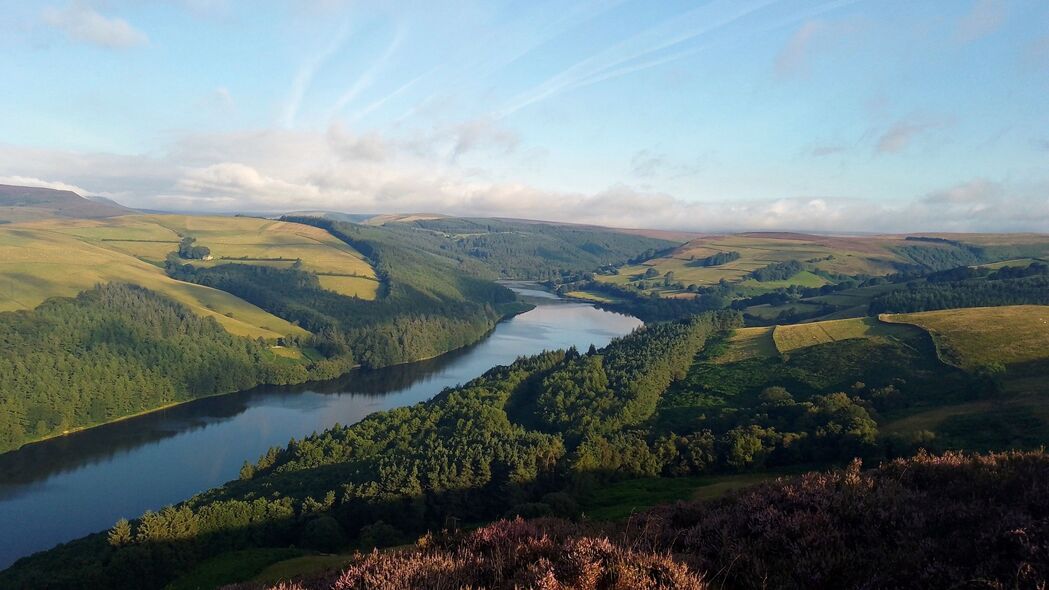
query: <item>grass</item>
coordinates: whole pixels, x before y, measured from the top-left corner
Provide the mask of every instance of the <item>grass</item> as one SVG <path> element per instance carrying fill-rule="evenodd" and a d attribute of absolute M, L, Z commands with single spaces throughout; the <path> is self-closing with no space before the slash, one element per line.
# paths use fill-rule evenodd
<path fill-rule="evenodd" d="M 61 222 L 49 220 L 30 224 L 7 224 L 0 226 L 0 311 L 31 309 L 49 297 L 70 297 L 97 284 L 117 281 L 133 283 L 159 292 L 186 305 L 200 315 L 213 317 L 229 332 L 237 335 L 273 339 L 286 335 L 307 333 L 300 328 L 226 292 L 203 286 L 176 281 L 167 276 L 162 269 L 130 254 L 107 246 L 107 242 L 82 238 L 56 229 L 76 228 L 80 221 Z"/>
<path fill-rule="evenodd" d="M 655 268 L 660 278 L 646 280 L 658 282 L 666 272 L 674 272 L 674 281 L 685 284 L 712 285 L 724 280 L 754 289 L 766 290 L 791 285 L 817 287 L 827 283 L 826 279 L 810 271 L 815 269 L 844 274 L 886 274 L 894 272 L 893 262 L 900 261 L 899 256 L 889 248 L 902 240 L 894 237 L 843 238 L 821 236 L 803 236 L 796 234 L 742 234 L 726 236 L 707 236 L 690 241 L 662 257 L 620 268 L 618 275 L 599 275 L 596 279 L 623 285 L 637 280 L 650 268 Z M 762 283 L 748 279 L 749 273 L 775 262 L 784 262 L 799 259 L 807 269 L 788 280 Z M 693 262 L 720 252 L 740 252 L 740 259 L 719 266 L 711 267 L 696 266 Z M 673 292 L 660 287 L 652 290 L 664 297 Z"/>
<path fill-rule="evenodd" d="M 257 575 L 272 564 L 302 555 L 304 551 L 288 548 L 260 548 L 224 553 L 211 558 L 201 563 L 190 572 L 168 585 L 165 590 L 210 590 L 228 584 L 244 581 Z"/>
<path fill-rule="evenodd" d="M 301 576 L 307 576 L 343 568 L 353 560 L 354 556 L 350 554 L 335 554 L 331 555 L 306 555 L 272 563 L 250 578 L 251 582 L 262 584 L 276 584 L 281 581 Z"/>
<path fill-rule="evenodd" d="M 664 504 L 682 500 L 701 499 L 705 500 L 717 498 L 731 491 L 783 475 L 777 471 L 764 472 L 701 477 L 659 478 L 643 478 L 627 480 L 604 485 L 582 500 L 581 507 L 587 519 L 595 521 L 612 521 L 625 519 L 636 513 L 660 504 Z"/>
<path fill-rule="evenodd" d="M 1049 396 L 1049 385 L 1042 377 L 1034 389 L 1023 379 L 1006 381 L 1006 394 L 1000 399 L 972 401 L 929 408 L 894 419 L 881 426 L 881 432 L 911 440 L 921 439 L 937 450 L 959 449 L 984 451 L 1017 448 L 1039 448 L 1049 439 L 1049 406 L 1044 402 Z"/>
<path fill-rule="evenodd" d="M 766 358 L 780 355 L 773 340 L 773 327 L 752 327 L 737 329 L 729 339 L 726 351 L 715 358 L 714 362 L 721 364 L 731 363 L 753 358 Z"/>
<path fill-rule="evenodd" d="M 595 292 L 579 290 L 566 293 L 565 296 L 569 298 L 608 304 L 621 302 L 622 301 L 618 298 Z"/>
<path fill-rule="evenodd" d="M 978 265 L 981 267 L 997 270 L 1006 267 L 1026 267 L 1034 263 L 1045 263 L 1046 260 L 1034 258 L 1021 258 L 1017 259 L 1006 260 L 993 263 Z"/>
<path fill-rule="evenodd" d="M 325 275 L 319 275 L 319 281 L 322 288 L 349 296 L 355 296 L 361 299 L 372 300 L 376 297 L 380 284 L 378 279 L 353 276 Z"/>
<path fill-rule="evenodd" d="M 1043 361 L 1049 357 L 1049 306 L 1024 305 L 983 308 L 968 308 L 905 314 L 886 315 L 883 319 L 888 322 L 916 325 L 930 333 L 942 358 L 946 361 L 966 369 L 971 369 L 992 363 L 1000 363 L 1007 366 Z"/>
<path fill-rule="evenodd" d="M 51 219 L 0 226 L 0 311 L 32 308 L 51 296 L 72 296 L 101 282 L 124 281 L 152 289 L 183 303 L 199 314 L 214 317 L 227 331 L 242 336 L 272 339 L 287 335 L 306 335 L 304 330 L 230 294 L 210 288 L 176 281 L 166 276 L 161 267 L 167 254 L 176 249 L 181 236 L 194 236 L 200 245 L 209 247 L 216 259 L 202 264 L 244 263 L 289 266 L 300 260 L 303 269 L 318 272 L 322 287 L 350 296 L 373 300 L 379 287 L 372 267 L 358 252 L 319 228 L 258 218 L 174 215 L 131 215 L 105 219 Z"/>
<path fill-rule="evenodd" d="M 776 349 L 782 354 L 815 345 L 851 339 L 866 338 L 903 338 L 914 332 L 908 328 L 883 322 L 875 318 L 854 318 L 848 319 L 824 321 L 811 323 L 775 326 L 772 336 Z"/>
<path fill-rule="evenodd" d="M 830 281 L 809 271 L 802 271 L 787 279 L 775 281 L 757 281 L 753 279 L 747 279 L 739 282 L 740 286 L 758 289 L 773 290 L 773 289 L 784 288 L 794 285 L 805 287 L 820 287 L 829 283 Z"/>

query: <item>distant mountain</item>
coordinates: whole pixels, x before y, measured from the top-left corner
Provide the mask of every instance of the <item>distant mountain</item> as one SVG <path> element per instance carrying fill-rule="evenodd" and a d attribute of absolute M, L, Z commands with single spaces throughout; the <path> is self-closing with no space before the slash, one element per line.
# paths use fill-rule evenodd
<path fill-rule="evenodd" d="M 46 188 L 5 185 L 0 185 L 0 222 L 14 222 L 57 217 L 70 218 L 106 218 L 132 213 L 132 210 L 103 197 L 85 198 L 72 191 L 50 189 Z"/>
<path fill-rule="evenodd" d="M 118 202 L 110 198 L 102 196 L 94 195 L 87 195 L 83 197 L 90 201 L 98 203 L 105 204 L 124 209 L 131 210 Z"/>
<path fill-rule="evenodd" d="M 354 214 L 330 211 L 316 210 L 310 210 L 306 211 L 298 211 L 283 213 L 282 215 L 293 217 L 315 217 L 345 222 L 360 223 L 365 223 L 379 215 L 375 214 Z"/>

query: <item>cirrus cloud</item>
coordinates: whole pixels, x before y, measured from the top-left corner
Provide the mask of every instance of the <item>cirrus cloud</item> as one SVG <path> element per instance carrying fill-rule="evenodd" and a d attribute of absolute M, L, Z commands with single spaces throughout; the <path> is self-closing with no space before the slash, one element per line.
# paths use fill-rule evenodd
<path fill-rule="evenodd" d="M 45 24 L 63 32 L 71 40 L 110 49 L 123 49 L 148 44 L 148 36 L 120 18 L 105 17 L 92 8 L 80 2 L 73 2 L 64 8 L 48 7 L 43 10 L 42 19 Z"/>

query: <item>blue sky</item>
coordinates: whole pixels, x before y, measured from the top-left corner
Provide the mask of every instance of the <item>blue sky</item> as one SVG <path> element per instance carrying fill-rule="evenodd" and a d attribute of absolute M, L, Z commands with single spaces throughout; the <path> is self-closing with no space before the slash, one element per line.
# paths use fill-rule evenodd
<path fill-rule="evenodd" d="M 144 207 L 207 211 L 325 209 L 359 212 L 436 212 L 704 230 L 789 229 L 834 231 L 1049 230 L 1049 4 L 1041 0 L 833 1 L 772 0 L 535 2 L 242 2 L 99 0 L 36 2 L 0 1 L 0 77 L 0 182 L 70 187 Z"/>

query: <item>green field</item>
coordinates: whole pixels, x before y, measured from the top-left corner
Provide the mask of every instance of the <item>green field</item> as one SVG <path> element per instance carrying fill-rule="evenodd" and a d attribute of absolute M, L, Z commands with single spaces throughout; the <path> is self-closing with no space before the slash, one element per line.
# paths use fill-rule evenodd
<path fill-rule="evenodd" d="M 992 363 L 1000 363 L 1007 366 L 1043 361 L 1049 357 L 1049 306 L 1024 305 L 986 308 L 969 308 L 906 314 L 895 314 L 883 316 L 885 321 L 919 326 L 931 334 L 943 359 L 962 368 L 971 369 Z"/>
<path fill-rule="evenodd" d="M 226 292 L 199 285 L 181 282 L 170 278 L 157 266 L 130 255 L 78 237 L 46 229 L 7 225 L 0 227 L 0 311 L 31 309 L 49 297 L 70 297 L 99 283 L 120 282 L 133 283 L 156 291 L 184 304 L 198 314 L 213 317 L 230 332 L 237 335 L 272 339 L 291 334 L 305 334 L 305 331 Z"/>
<path fill-rule="evenodd" d="M 726 352 L 717 356 L 713 361 L 722 364 L 726 364 L 753 358 L 777 357 L 779 353 L 773 339 L 773 327 L 752 327 L 737 329 L 728 340 Z"/>
<path fill-rule="evenodd" d="M 775 326 L 772 334 L 776 349 L 781 353 L 786 353 L 803 348 L 820 344 L 858 338 L 888 338 L 905 337 L 914 332 L 906 327 L 886 323 L 874 318 L 854 318 L 810 323 Z"/>
<path fill-rule="evenodd" d="M 72 296 L 99 283 L 127 282 L 153 289 L 190 307 L 199 314 L 216 318 L 231 334 L 271 339 L 306 332 L 300 328 L 226 292 L 199 285 L 177 281 L 167 276 L 161 266 L 167 254 L 177 249 L 180 236 L 192 236 L 212 250 L 214 260 L 197 264 L 237 263 L 291 265 L 301 259 L 302 268 L 320 273 L 322 287 L 367 299 L 374 298 L 379 285 L 371 265 L 358 253 L 320 228 L 255 218 L 227 217 L 201 217 L 178 215 L 130 215 L 105 219 L 52 219 L 0 226 L 0 311 L 31 309 L 49 297 Z"/>
<path fill-rule="evenodd" d="M 848 274 L 887 274 L 894 271 L 893 263 L 902 261 L 890 248 L 903 240 L 895 237 L 847 238 L 793 234 L 768 234 L 757 233 L 723 236 L 708 236 L 693 240 L 675 249 L 667 255 L 649 260 L 641 264 L 620 267 L 618 275 L 599 275 L 598 280 L 623 285 L 640 279 L 659 282 L 666 272 L 674 272 L 673 281 L 685 284 L 712 285 L 724 280 L 757 290 L 768 290 L 791 285 L 817 287 L 826 284 L 828 280 L 810 271 L 817 269 L 833 273 Z M 749 273 L 773 263 L 791 261 L 797 260 L 805 265 L 806 269 L 787 280 L 760 282 L 748 278 Z M 697 266 L 696 262 L 712 255 L 725 252 L 739 252 L 740 258 L 722 265 L 711 267 Z M 659 275 L 655 279 L 641 279 L 648 268 L 654 268 Z M 678 291 L 658 288 L 653 289 L 665 297 Z"/>
<path fill-rule="evenodd" d="M 616 303 L 621 301 L 619 298 L 591 291 L 578 290 L 565 293 L 565 296 L 569 298 L 600 303 Z"/>

